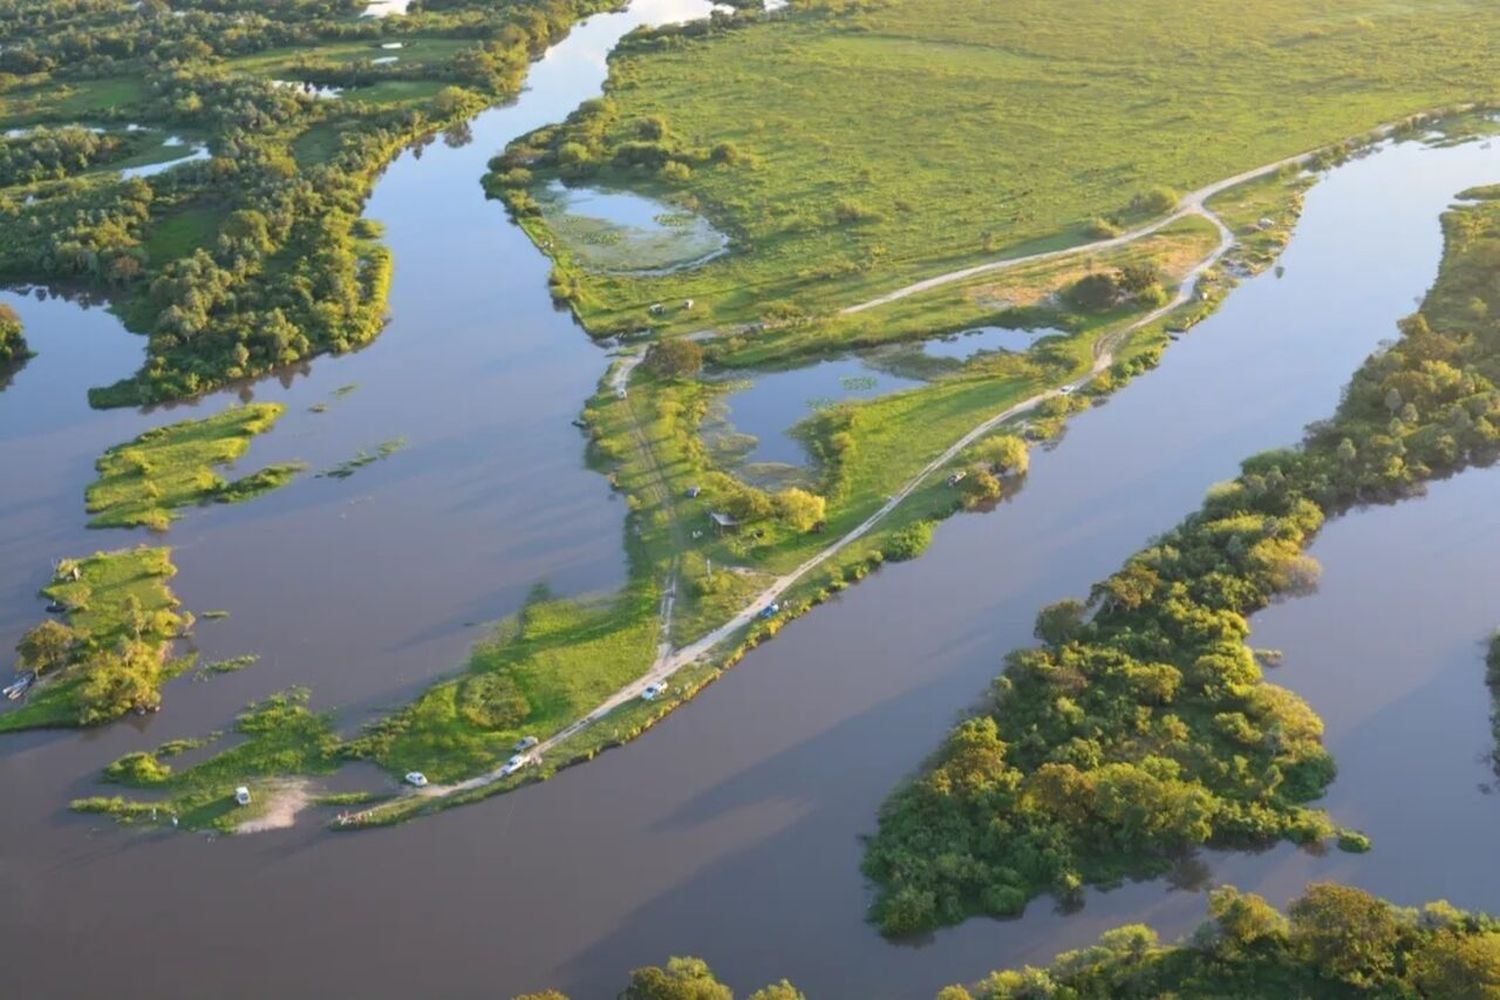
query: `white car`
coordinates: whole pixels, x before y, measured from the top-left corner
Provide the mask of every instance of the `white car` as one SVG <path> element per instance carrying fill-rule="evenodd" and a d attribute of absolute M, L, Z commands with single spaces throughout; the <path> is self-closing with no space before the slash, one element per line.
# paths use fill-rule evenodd
<path fill-rule="evenodd" d="M 654 683 L 647 686 L 643 691 L 641 696 L 643 700 L 652 701 L 666 692 L 667 686 L 662 683 Z"/>
<path fill-rule="evenodd" d="M 1074 391 L 1075 387 L 1072 385 L 1064 385 L 1058 390 L 1061 395 L 1069 395 Z"/>
<path fill-rule="evenodd" d="M 517 752 L 523 752 L 532 748 L 538 745 L 539 741 L 537 737 L 528 735 L 524 737 L 513 746 L 513 750 Z"/>
<path fill-rule="evenodd" d="M 532 762 L 532 758 L 528 755 L 522 754 L 517 754 L 509 759 L 499 772 L 501 777 L 508 777 L 516 773 Z"/>
<path fill-rule="evenodd" d="M 429 780 L 422 772 L 414 771 L 405 774 L 405 781 L 412 786 L 419 788 L 427 786 Z"/>

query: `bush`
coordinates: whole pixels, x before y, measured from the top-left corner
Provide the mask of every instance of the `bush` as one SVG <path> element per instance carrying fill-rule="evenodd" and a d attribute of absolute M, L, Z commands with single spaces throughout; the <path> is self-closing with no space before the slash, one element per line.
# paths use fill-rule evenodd
<path fill-rule="evenodd" d="M 1087 275 L 1075 282 L 1067 291 L 1067 298 L 1077 306 L 1090 311 L 1101 311 L 1111 308 L 1118 302 L 1120 295 L 1120 287 L 1114 275 L 1104 272 L 1096 272 Z"/>
<path fill-rule="evenodd" d="M 657 342 L 648 349 L 642 363 L 648 371 L 665 378 L 682 378 L 694 375 L 701 370 L 704 360 L 704 352 L 701 346 L 695 341 L 684 338 L 678 338 Z"/>
<path fill-rule="evenodd" d="M 915 522 L 893 533 L 883 548 L 885 557 L 890 562 L 899 562 L 914 559 L 924 553 L 931 543 L 934 531 L 934 523 L 924 520 Z"/>
<path fill-rule="evenodd" d="M 497 730 L 514 728 L 524 722 L 531 712 L 531 705 L 509 674 L 494 672 L 475 675 L 461 682 L 457 699 L 459 713 L 466 721 L 479 728 Z"/>
<path fill-rule="evenodd" d="M 877 212 L 852 199 L 844 199 L 837 203 L 834 209 L 834 218 L 840 225 L 855 225 L 879 222 L 883 217 Z"/>
<path fill-rule="evenodd" d="M 1167 186 L 1157 186 L 1134 197 L 1130 204 L 1131 211 L 1139 214 L 1150 215 L 1162 215 L 1176 208 L 1180 200 L 1179 193 Z"/>

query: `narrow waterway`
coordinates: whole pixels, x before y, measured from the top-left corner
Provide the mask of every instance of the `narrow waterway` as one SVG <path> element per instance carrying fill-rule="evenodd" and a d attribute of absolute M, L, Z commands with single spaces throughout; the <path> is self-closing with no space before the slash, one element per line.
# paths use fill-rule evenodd
<path fill-rule="evenodd" d="M 919 997 L 1002 964 L 1042 960 L 1123 920 L 1148 920 L 1175 934 L 1201 916 L 1202 897 L 1158 881 L 1091 897 L 1081 914 L 1059 915 L 1041 900 L 1018 922 L 973 921 L 917 947 L 887 944 L 865 922 L 859 843 L 883 798 L 994 675 L 1004 651 L 1026 642 L 1038 606 L 1085 589 L 1188 510 L 1247 453 L 1295 440 L 1304 424 L 1332 412 L 1343 383 L 1432 281 L 1441 247 L 1436 217 L 1462 187 L 1500 179 L 1500 155 L 1472 144 L 1442 151 L 1401 145 L 1341 168 L 1312 190 L 1282 276 L 1255 278 L 1169 353 L 1164 366 L 1073 423 L 1059 448 L 1036 457 L 1027 487 L 993 514 L 949 520 L 923 560 L 889 568 L 788 629 L 642 740 L 540 786 L 395 829 L 337 837 L 312 826 L 241 839 L 128 833 L 65 812 L 117 754 L 219 726 L 246 700 L 295 683 L 351 716 L 395 702 L 459 661 L 479 622 L 511 611 L 539 578 L 565 593 L 612 588 L 622 578 L 621 509 L 581 462 L 581 441 L 569 424 L 606 360 L 546 298 L 546 263 L 477 188 L 485 160 L 512 136 L 559 117 L 597 90 L 609 45 L 633 24 L 698 15 L 701 2 L 639 0 L 629 13 L 591 18 L 537 66 L 520 103 L 478 117 L 468 146 L 437 142 L 396 162 L 380 183 L 369 214 L 385 222 L 397 262 L 391 326 L 370 349 L 246 391 L 290 406 L 282 426 L 255 445 L 245 466 L 297 457 L 322 468 L 387 439 L 406 437 L 409 448 L 342 481 L 308 479 L 245 507 L 191 511 L 169 534 L 182 570 L 175 585 L 192 609 L 229 608 L 231 618 L 199 627 L 206 656 L 262 652 L 262 664 L 207 684 L 174 684 L 162 715 L 93 732 L 11 737 L 0 748 L 0 951 L 9 990 L 51 996 L 501 996 L 555 984 L 580 999 L 614 995 L 630 966 L 698 953 L 743 991 L 787 975 L 815 997 Z M 1484 791 L 1487 706 L 1478 646 L 1500 599 L 1484 576 L 1500 545 L 1485 472 L 1441 484 L 1427 500 L 1349 517 L 1327 529 L 1316 550 L 1328 567 L 1321 593 L 1257 618 L 1255 642 L 1287 651 L 1278 679 L 1308 694 L 1344 767 L 1329 807 L 1376 838 L 1371 856 L 1316 859 L 1289 849 L 1186 865 L 1176 885 L 1229 877 L 1284 898 L 1315 874 L 1345 874 L 1408 901 L 1434 894 L 1500 908 L 1500 885 L 1483 878 L 1500 815 Z M 91 413 L 82 394 L 135 368 L 141 346 L 102 310 L 13 296 L 39 355 L 0 396 L 0 467 L 15 471 L 0 480 L 0 642 L 10 644 L 41 610 L 34 596 L 54 557 L 122 544 L 127 534 L 85 532 L 81 495 L 99 451 L 178 413 Z"/>

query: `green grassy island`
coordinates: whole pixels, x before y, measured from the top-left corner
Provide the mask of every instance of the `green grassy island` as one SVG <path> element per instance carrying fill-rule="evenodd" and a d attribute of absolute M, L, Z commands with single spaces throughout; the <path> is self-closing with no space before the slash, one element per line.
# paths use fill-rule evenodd
<path fill-rule="evenodd" d="M 161 706 L 161 686 L 187 664 L 168 660 L 171 642 L 191 625 L 191 616 L 177 610 L 180 604 L 166 584 L 175 573 L 168 549 L 139 547 L 60 562 L 53 582 L 42 592 L 63 619 L 45 621 L 25 634 L 18 649 L 17 672 L 34 679 L 25 706 L 0 715 L 0 732 L 43 727 L 59 727 L 102 724 L 129 713 L 151 711 Z"/>
<path fill-rule="evenodd" d="M 306 467 L 293 463 L 273 465 L 233 481 L 225 481 L 213 472 L 213 467 L 231 464 L 245 453 L 254 437 L 271 429 L 284 411 L 282 404 L 260 403 L 231 407 L 211 417 L 172 424 L 147 431 L 130 442 L 110 449 L 95 463 L 100 476 L 85 492 L 92 527 L 129 527 L 141 525 L 163 532 L 177 516 L 175 509 L 203 502 L 242 502 L 282 486 Z"/>

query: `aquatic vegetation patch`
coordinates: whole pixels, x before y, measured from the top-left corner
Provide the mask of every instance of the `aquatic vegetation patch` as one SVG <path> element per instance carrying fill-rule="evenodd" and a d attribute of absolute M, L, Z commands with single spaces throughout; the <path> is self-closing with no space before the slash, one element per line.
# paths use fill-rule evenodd
<path fill-rule="evenodd" d="M 390 457 L 406 447 L 408 443 L 403 436 L 380 443 L 373 451 L 361 450 L 354 456 L 318 473 L 315 478 L 345 479 L 354 475 L 359 469 Z"/>
<path fill-rule="evenodd" d="M 216 415 L 148 430 L 129 443 L 110 448 L 95 464 L 100 477 L 86 489 L 86 503 L 93 527 L 129 527 L 143 525 L 160 532 L 167 529 L 181 507 L 210 501 L 227 503 L 240 502 L 281 487 L 306 467 L 292 462 L 274 465 L 233 481 L 223 480 L 213 469 L 233 463 L 247 451 L 253 438 L 271 429 L 284 411 L 282 404 L 258 403 L 231 407 Z"/>
<path fill-rule="evenodd" d="M 560 242 L 579 267 L 594 272 L 623 273 L 662 271 L 692 265 L 724 251 L 728 240 L 705 219 L 693 213 L 674 210 L 636 194 L 585 189 L 577 191 L 556 183 L 537 192 L 534 199 L 547 231 Z"/>

